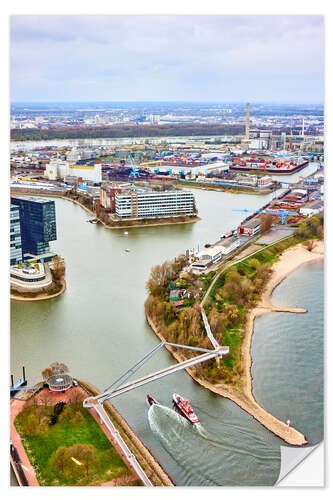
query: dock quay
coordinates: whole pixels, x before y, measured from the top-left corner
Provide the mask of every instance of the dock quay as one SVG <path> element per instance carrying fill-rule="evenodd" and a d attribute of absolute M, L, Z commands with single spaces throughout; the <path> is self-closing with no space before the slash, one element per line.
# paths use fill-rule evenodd
<path fill-rule="evenodd" d="M 23 387 L 27 385 L 27 382 L 25 372 L 25 367 L 22 368 L 23 374 L 23 375 L 22 379 L 19 379 L 15 384 L 13 375 L 11 375 L 11 379 L 10 394 L 11 396 L 17 393 Z"/>

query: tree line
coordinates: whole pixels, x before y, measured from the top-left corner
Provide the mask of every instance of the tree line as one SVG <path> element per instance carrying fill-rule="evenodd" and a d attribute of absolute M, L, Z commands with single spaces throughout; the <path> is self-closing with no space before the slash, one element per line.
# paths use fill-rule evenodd
<path fill-rule="evenodd" d="M 169 125 L 117 125 L 106 127 L 74 127 L 41 129 L 11 129 L 11 140 L 17 141 L 32 140 L 61 139 L 102 138 L 150 137 L 185 136 L 197 136 L 238 135 L 244 133 L 244 126 L 240 125 L 218 124 L 177 124 Z"/>

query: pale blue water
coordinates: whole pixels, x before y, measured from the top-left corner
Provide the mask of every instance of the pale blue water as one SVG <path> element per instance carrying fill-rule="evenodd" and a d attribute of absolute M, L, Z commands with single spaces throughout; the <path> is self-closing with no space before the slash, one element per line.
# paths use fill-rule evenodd
<path fill-rule="evenodd" d="M 323 299 L 324 267 L 322 262 L 315 262 L 301 267 L 283 281 L 273 293 L 272 298 L 273 304 L 282 306 L 301 307 L 308 309 L 307 314 L 273 313 L 256 318 L 252 347 L 253 364 L 252 369 L 254 394 L 258 402 L 277 417 L 285 422 L 289 418 L 292 424 L 304 434 L 311 445 L 318 443 L 323 439 L 323 390 L 324 382 L 323 378 L 324 368 L 323 354 L 324 346 L 324 303 Z"/>

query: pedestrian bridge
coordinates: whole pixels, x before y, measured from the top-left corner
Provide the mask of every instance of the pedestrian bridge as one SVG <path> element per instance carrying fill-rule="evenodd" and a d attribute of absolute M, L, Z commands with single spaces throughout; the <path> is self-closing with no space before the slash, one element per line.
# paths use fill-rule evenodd
<path fill-rule="evenodd" d="M 229 353 L 229 347 L 216 345 L 214 350 L 205 349 L 166 342 L 162 342 L 147 354 L 128 370 L 124 373 L 114 382 L 100 394 L 96 396 L 86 398 L 82 404 L 86 407 L 92 407 L 98 402 L 103 404 L 107 400 L 109 400 L 164 377 L 195 365 L 217 357 L 221 357 Z M 180 363 L 175 364 L 157 371 L 128 383 L 124 383 L 137 371 L 159 350 L 166 345 L 196 351 L 202 352 L 202 354 L 191 358 Z"/>
<path fill-rule="evenodd" d="M 216 357 L 219 358 L 229 353 L 229 347 L 220 346 L 216 343 L 215 349 L 211 350 L 187 346 L 165 342 L 161 342 L 134 365 L 124 373 L 100 394 L 96 396 L 90 396 L 83 401 L 83 406 L 87 408 L 94 408 L 103 423 L 104 423 L 111 434 L 114 441 L 118 445 L 131 467 L 142 481 L 144 485 L 149 487 L 153 486 L 149 478 L 135 456 L 128 447 L 117 429 L 116 429 L 103 405 L 103 403 L 118 396 L 181 370 Z M 155 372 L 149 375 L 142 377 L 131 382 L 127 382 L 153 355 L 166 345 L 201 352 L 199 355 Z"/>

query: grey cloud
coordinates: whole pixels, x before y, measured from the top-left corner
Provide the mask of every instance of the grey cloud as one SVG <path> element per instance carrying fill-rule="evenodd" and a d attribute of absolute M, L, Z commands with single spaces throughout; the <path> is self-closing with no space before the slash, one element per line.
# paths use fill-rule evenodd
<path fill-rule="evenodd" d="M 294 95 L 296 100 L 301 95 L 321 99 L 323 94 L 323 19 L 319 16 L 14 16 L 11 20 L 12 97 L 19 100 L 47 99 L 50 93 L 58 92 L 62 81 L 68 99 L 89 99 L 102 100 L 108 98 L 110 81 L 118 82 L 113 94 L 113 99 L 130 99 L 134 93 L 136 99 L 146 100 L 153 97 L 160 99 L 186 99 L 190 92 L 189 98 L 194 99 L 209 91 L 211 98 L 216 99 L 225 92 L 224 100 L 235 100 L 244 98 L 244 92 L 256 95 L 261 84 L 261 94 L 269 99 L 269 94 L 279 92 L 275 79 L 280 81 L 281 100 L 286 94 L 287 81 L 293 79 L 302 87 Z M 87 82 L 95 82 L 100 95 L 91 96 L 92 89 L 87 90 Z M 24 86 L 25 75 L 29 75 L 29 85 Z"/>

